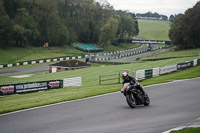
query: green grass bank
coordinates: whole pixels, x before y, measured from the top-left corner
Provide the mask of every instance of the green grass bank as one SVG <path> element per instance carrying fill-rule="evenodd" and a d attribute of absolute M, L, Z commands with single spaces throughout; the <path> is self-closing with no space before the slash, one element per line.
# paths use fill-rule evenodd
<path fill-rule="evenodd" d="M 21 110 L 34 107 L 56 103 L 66 101 L 77 99 L 94 96 L 108 93 L 115 92 L 120 90 L 122 86 L 121 84 L 113 84 L 115 85 L 110 85 L 90 86 L 72 87 L 57 89 L 39 92 L 29 93 L 27 94 L 11 95 L 3 97 L 0 97 L 0 114 L 6 113 L 14 111 Z M 145 86 L 148 85 L 160 83 L 168 82 L 179 79 L 184 79 L 191 78 L 200 77 L 200 66 L 195 67 L 191 68 L 181 71 L 175 72 L 174 73 L 158 77 L 142 81 L 141 84 Z M 191 74 L 191 73 L 195 73 L 196 74 Z"/>
<path fill-rule="evenodd" d="M 191 57 L 184 57 L 155 61 L 142 61 L 134 62 L 131 64 L 121 65 L 111 66 L 113 65 L 107 66 L 97 66 L 89 68 L 75 70 L 73 71 L 68 71 L 48 74 L 40 75 L 34 75 L 30 78 L 18 79 L 11 78 L 10 76 L 4 76 L 0 77 L 0 83 L 22 82 L 32 81 L 47 80 L 67 78 L 81 76 L 82 78 L 82 87 L 71 87 L 58 89 L 32 93 L 26 94 L 15 95 L 11 95 L 3 97 L 0 97 L 0 113 L 4 113 L 40 106 L 55 103 L 77 99 L 108 93 L 118 91 L 120 90 L 122 86 L 121 84 L 99 85 L 99 75 L 103 75 L 117 73 L 126 69 L 130 69 L 134 71 L 138 70 L 151 68 L 174 64 L 189 60 L 195 59 L 200 57 L 195 55 Z M 162 76 L 149 79 L 142 81 L 141 84 L 145 86 L 148 85 L 160 83 L 169 82 L 174 80 L 191 78 L 200 77 L 200 66 L 196 66 L 182 71 L 178 71 L 171 74 L 164 75 Z M 191 54 L 195 50 L 190 50 Z M 177 56 L 180 54 L 176 55 Z M 113 82 L 108 82 L 111 83 Z"/>
<path fill-rule="evenodd" d="M 169 40 L 168 34 L 170 27 L 170 22 L 166 21 L 153 20 L 139 19 L 138 20 L 139 27 L 140 33 L 139 31 L 139 36 L 143 37 L 148 40 Z"/>
<path fill-rule="evenodd" d="M 200 127 L 196 128 L 187 128 L 180 130 L 176 131 L 172 131 L 169 133 L 200 133 Z"/>

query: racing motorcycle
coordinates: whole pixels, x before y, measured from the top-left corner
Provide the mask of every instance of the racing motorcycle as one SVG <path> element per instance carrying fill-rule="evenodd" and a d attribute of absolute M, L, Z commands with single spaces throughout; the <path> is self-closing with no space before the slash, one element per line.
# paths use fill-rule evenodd
<path fill-rule="evenodd" d="M 146 91 L 144 95 L 142 93 L 139 89 L 136 89 L 136 86 L 131 87 L 130 83 L 125 83 L 122 89 L 125 91 L 122 92 L 126 98 L 126 100 L 128 104 L 131 108 L 135 108 L 137 105 L 141 105 L 148 106 L 150 104 L 150 100 L 148 94 L 147 96 Z M 139 84 L 138 82 L 137 84 Z"/>

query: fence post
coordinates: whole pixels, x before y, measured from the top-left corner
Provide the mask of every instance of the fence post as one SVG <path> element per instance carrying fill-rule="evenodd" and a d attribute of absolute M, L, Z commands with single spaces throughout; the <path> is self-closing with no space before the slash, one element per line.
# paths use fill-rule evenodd
<path fill-rule="evenodd" d="M 120 83 L 120 71 L 119 74 L 119 78 L 118 83 Z"/>
<path fill-rule="evenodd" d="M 101 75 L 99 75 L 99 85 L 101 85 Z"/>
<path fill-rule="evenodd" d="M 118 83 L 120 83 L 120 71 L 118 75 L 118 72 L 117 74 L 103 75 L 99 75 L 99 85 L 101 85 L 101 82 L 106 81 L 115 80 L 115 84 L 117 82 Z M 116 76 L 111 78 L 110 79 L 111 76 Z M 109 77 L 110 78 L 105 78 L 105 77 Z M 116 80 L 117 80 L 118 81 L 116 81 Z"/>

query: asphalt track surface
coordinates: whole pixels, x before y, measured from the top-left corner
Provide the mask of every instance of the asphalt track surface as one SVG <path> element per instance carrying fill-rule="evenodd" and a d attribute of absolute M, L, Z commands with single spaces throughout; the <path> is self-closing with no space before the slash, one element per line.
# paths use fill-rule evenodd
<path fill-rule="evenodd" d="M 12 75 L 15 74 L 29 73 L 38 71 L 47 70 L 49 69 L 49 64 L 47 64 L 43 65 L 34 66 L 28 67 L 30 66 L 19 68 L 13 68 L 6 70 L 0 70 L 0 76 L 4 76 L 12 74 Z M 167 51 L 169 49 L 162 49 L 160 50 L 149 52 L 144 53 L 128 57 L 116 59 L 111 60 L 114 62 L 120 62 L 133 61 L 138 59 L 141 58 L 153 55 L 153 54 L 157 54 L 162 53 Z"/>
<path fill-rule="evenodd" d="M 129 108 L 125 100 L 125 98 L 120 92 L 89 98 L 48 106 L 2 115 L 0 115 L 0 132 L 3 133 L 160 133 L 167 130 L 183 125 L 187 124 L 200 117 L 200 86 L 200 78 L 193 79 L 173 82 L 164 84 L 149 86 L 144 88 L 149 95 L 151 100 L 150 106 L 140 106 L 134 109 Z"/>
<path fill-rule="evenodd" d="M 149 49 L 149 47 L 147 46 L 142 46 L 134 49 L 124 50 L 119 53 L 115 54 L 104 54 L 106 53 L 102 54 L 98 54 L 94 57 L 97 59 L 101 58 L 101 59 L 105 58 L 109 58 L 113 59 L 120 58 L 121 59 L 125 57 L 122 55 L 131 55 L 131 53 L 135 53 L 133 52 L 137 53 L 141 51 L 144 51 Z M 152 50 L 156 50 L 157 49 L 157 45 L 152 45 Z"/>
<path fill-rule="evenodd" d="M 116 59 L 111 60 L 114 62 L 122 62 L 133 61 L 137 60 L 141 58 L 152 56 L 152 55 L 164 53 L 165 52 L 170 50 L 168 49 L 160 49 L 162 50 L 153 51 L 140 54 L 132 56 L 122 58 Z"/>
<path fill-rule="evenodd" d="M 37 71 L 48 70 L 49 68 L 48 64 L 45 65 L 33 66 L 30 67 L 30 66 L 19 68 L 13 68 L 6 70 L 0 70 L 0 76 L 3 76 L 11 74 L 27 73 L 29 73 Z"/>

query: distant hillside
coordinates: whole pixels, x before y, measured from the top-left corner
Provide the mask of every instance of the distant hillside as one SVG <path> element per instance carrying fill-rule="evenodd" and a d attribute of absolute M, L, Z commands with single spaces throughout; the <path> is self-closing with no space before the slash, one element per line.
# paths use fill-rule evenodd
<path fill-rule="evenodd" d="M 139 19 L 138 20 L 139 29 L 140 33 L 139 31 L 139 36 L 146 38 L 144 39 L 155 40 L 170 40 L 168 36 L 168 34 L 170 27 L 170 22 L 166 21 L 153 20 Z"/>

